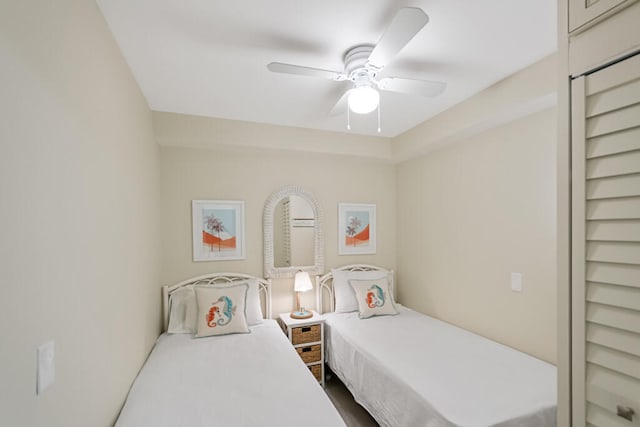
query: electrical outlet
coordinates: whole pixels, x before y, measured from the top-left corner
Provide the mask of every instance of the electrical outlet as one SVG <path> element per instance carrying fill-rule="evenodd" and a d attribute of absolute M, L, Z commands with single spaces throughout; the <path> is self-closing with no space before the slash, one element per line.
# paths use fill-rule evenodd
<path fill-rule="evenodd" d="M 522 274 L 520 273 L 513 273 L 512 271 L 511 276 L 511 287 L 512 291 L 518 292 L 522 292 Z"/>
<path fill-rule="evenodd" d="M 47 388 L 53 384 L 55 377 L 55 350 L 54 341 L 52 340 L 39 346 L 37 350 L 37 387 L 36 391 L 38 395 L 44 392 Z"/>

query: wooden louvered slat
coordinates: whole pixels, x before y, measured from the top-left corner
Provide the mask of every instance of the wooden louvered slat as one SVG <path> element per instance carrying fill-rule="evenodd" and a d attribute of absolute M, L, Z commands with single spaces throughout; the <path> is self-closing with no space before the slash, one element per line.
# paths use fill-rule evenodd
<path fill-rule="evenodd" d="M 640 331 L 640 313 L 634 310 L 632 310 L 593 303 L 588 303 L 587 305 L 585 318 L 589 322 L 595 323 L 624 330 L 638 334 Z"/>
<path fill-rule="evenodd" d="M 591 220 L 622 219 L 636 219 L 640 218 L 640 197 L 630 197 L 628 198 L 623 198 L 595 200 L 587 202 L 586 219 Z"/>
<path fill-rule="evenodd" d="M 640 357 L 640 334 L 637 334 L 619 329 L 596 324 L 587 324 L 586 338 L 587 342 L 594 343 L 622 351 Z"/>
<path fill-rule="evenodd" d="M 636 356 L 594 344 L 589 344 L 587 347 L 587 354 L 586 358 L 589 363 L 593 363 L 611 370 L 628 376 L 636 380 L 640 381 L 640 358 Z"/>
<path fill-rule="evenodd" d="M 635 56 L 627 59 L 625 61 L 603 69 L 595 73 L 589 75 L 585 80 L 585 95 L 588 96 L 607 90 L 637 79 L 640 74 L 640 55 Z"/>
<path fill-rule="evenodd" d="M 640 127 L 635 127 L 624 131 L 593 138 L 588 141 L 586 147 L 586 155 L 587 159 L 636 150 L 640 149 Z"/>
<path fill-rule="evenodd" d="M 586 175 L 587 179 L 599 178 L 617 176 L 628 174 L 640 173 L 640 150 L 599 158 L 588 160 L 586 167 Z"/>
<path fill-rule="evenodd" d="M 589 261 L 595 261 L 616 263 L 639 264 L 640 266 L 640 243 L 630 242 L 588 242 L 586 248 L 586 259 Z"/>
<path fill-rule="evenodd" d="M 586 392 L 587 400 L 613 413 L 617 412 L 615 407 L 619 404 L 632 407 L 640 407 L 640 382 L 628 376 L 619 374 L 593 364 L 589 364 L 587 368 L 587 376 L 589 379 Z"/>
<path fill-rule="evenodd" d="M 586 185 L 586 190 L 587 200 L 601 199 L 608 198 L 619 197 L 638 196 L 640 191 L 640 174 L 635 174 L 633 175 L 626 175 L 614 177 L 589 180 Z M 640 142 L 640 135 L 638 135 L 639 140 Z"/>
<path fill-rule="evenodd" d="M 637 103 L 640 98 L 640 80 L 635 80 L 616 87 L 610 90 L 589 96 L 586 103 L 586 117 L 591 117 L 619 109 Z"/>
<path fill-rule="evenodd" d="M 596 240 L 603 241 L 637 242 L 640 242 L 640 220 L 621 220 L 619 221 L 591 221 L 587 224 L 586 235 L 587 240 L 592 241 Z"/>
<path fill-rule="evenodd" d="M 587 293 L 586 295 L 587 301 L 594 302 L 601 304 L 611 305 L 640 311 L 640 288 L 636 288 L 624 286 L 611 285 L 600 283 L 587 282 Z"/>
<path fill-rule="evenodd" d="M 599 427 L 631 427 L 628 421 L 619 417 L 615 414 L 600 407 L 594 404 L 590 403 L 587 406 L 587 421 L 590 423 L 587 425 L 591 425 Z"/>
<path fill-rule="evenodd" d="M 586 125 L 586 137 L 589 138 L 612 133 L 636 127 L 638 124 L 638 117 L 640 117 L 640 104 L 636 104 L 622 109 L 588 119 Z"/>
<path fill-rule="evenodd" d="M 586 269 L 586 281 L 635 287 L 640 289 L 640 266 L 636 265 L 593 262 L 588 262 Z"/>

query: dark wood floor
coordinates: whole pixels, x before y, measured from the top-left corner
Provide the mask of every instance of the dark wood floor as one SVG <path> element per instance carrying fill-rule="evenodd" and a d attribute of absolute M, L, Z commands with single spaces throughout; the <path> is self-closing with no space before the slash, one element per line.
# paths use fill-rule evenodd
<path fill-rule="evenodd" d="M 354 400 L 350 392 L 338 378 L 327 367 L 325 381 L 325 391 L 342 417 L 345 423 L 349 427 L 380 427 L 369 413 Z"/>

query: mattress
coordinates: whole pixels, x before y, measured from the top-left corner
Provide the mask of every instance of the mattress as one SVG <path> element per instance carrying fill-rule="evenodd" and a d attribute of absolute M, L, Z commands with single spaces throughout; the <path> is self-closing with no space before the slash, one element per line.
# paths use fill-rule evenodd
<path fill-rule="evenodd" d="M 330 367 L 342 380 L 358 402 L 368 410 L 382 426 L 475 427 L 499 426 L 504 427 L 543 427 L 556 425 L 556 368 L 550 364 L 452 325 L 399 306 L 400 314 L 360 319 L 357 313 L 327 313 L 325 322 L 326 360 Z"/>
<path fill-rule="evenodd" d="M 342 419 L 319 384 L 306 367 L 274 320 L 266 320 L 263 324 L 252 326 L 250 334 L 238 334 L 194 339 L 190 334 L 164 334 L 159 337 L 154 348 L 133 384 L 115 427 L 165 426 L 170 427 L 191 427 L 220 425 L 229 426 L 297 426 L 304 420 L 305 426 L 344 426 Z"/>

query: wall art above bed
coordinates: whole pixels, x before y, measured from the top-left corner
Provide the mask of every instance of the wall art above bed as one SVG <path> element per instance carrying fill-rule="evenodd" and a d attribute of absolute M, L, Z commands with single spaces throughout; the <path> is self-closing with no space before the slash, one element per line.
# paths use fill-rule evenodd
<path fill-rule="evenodd" d="M 376 204 L 338 203 L 338 235 L 339 255 L 364 254 L 376 254 Z"/>
<path fill-rule="evenodd" d="M 195 200 L 194 200 L 192 204 L 193 248 L 193 261 L 216 261 L 245 259 L 244 230 L 244 201 Z"/>

